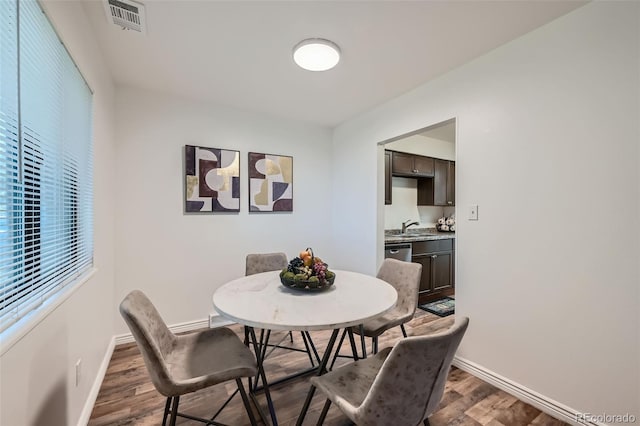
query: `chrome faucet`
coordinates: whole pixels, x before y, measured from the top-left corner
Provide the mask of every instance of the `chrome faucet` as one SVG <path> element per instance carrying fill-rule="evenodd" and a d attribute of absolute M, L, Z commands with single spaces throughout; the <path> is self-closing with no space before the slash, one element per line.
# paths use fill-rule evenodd
<path fill-rule="evenodd" d="M 419 221 L 418 223 L 417 221 L 411 222 L 411 220 L 407 220 L 407 221 L 402 223 L 402 225 L 401 234 L 405 234 L 408 227 L 415 225 L 419 225 Z M 409 223 L 410 222 L 412 223 Z"/>

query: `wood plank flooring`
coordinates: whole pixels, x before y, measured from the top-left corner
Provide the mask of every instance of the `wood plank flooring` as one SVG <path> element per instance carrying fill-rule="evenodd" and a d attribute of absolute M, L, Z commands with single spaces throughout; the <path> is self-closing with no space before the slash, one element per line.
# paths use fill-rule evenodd
<path fill-rule="evenodd" d="M 113 425 L 160 425 L 166 399 L 156 391 L 150 380 L 142 358 L 134 343 L 116 347 L 103 382 L 89 422 L 90 426 Z M 535 408 L 465 372 L 452 367 L 440 407 L 430 418 L 431 426 L 456 425 L 516 426 L 521 425 L 566 425 Z M 309 388 L 307 376 L 270 388 L 280 425 L 294 426 Z M 181 397 L 179 411 L 209 419 L 227 397 L 236 390 L 234 381 Z M 269 380 L 285 375 L 294 373 L 310 365 L 307 354 L 279 349 L 275 349 L 268 357 L 264 367 Z M 424 335 L 448 328 L 453 322 L 453 316 L 441 318 L 418 309 L 413 320 L 405 326 L 409 335 Z M 238 394 L 216 420 L 230 425 L 250 425 L 249 420 Z M 304 424 L 315 425 L 325 400 L 320 392 L 316 392 Z M 351 425 L 350 421 L 333 405 L 324 424 L 330 426 Z M 403 336 L 398 327 L 386 332 L 380 339 L 379 348 L 390 346 Z M 286 333 L 272 333 L 272 342 L 283 339 L 281 344 L 304 348 L 300 333 L 294 333 L 294 344 L 290 343 Z M 330 332 L 312 332 L 312 336 L 321 354 L 329 338 Z M 177 425 L 202 425 L 203 424 L 178 417 Z M 342 347 L 342 354 L 351 354 L 347 340 Z M 267 414 L 265 396 L 260 394 L 258 399 Z M 235 325 L 230 328 L 243 337 L 242 327 Z M 350 361 L 346 358 L 338 358 L 336 367 Z"/>

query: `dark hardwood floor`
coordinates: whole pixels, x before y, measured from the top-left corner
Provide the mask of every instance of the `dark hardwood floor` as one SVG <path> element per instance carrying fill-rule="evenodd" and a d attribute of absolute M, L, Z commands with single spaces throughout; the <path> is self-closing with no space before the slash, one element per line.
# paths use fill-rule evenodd
<path fill-rule="evenodd" d="M 142 358 L 134 343 L 116 346 L 88 425 L 160 425 L 166 399 L 156 391 L 150 380 Z M 452 367 L 441 406 L 430 418 L 431 426 L 452 425 L 479 425 L 498 426 L 543 425 L 553 426 L 566 424 L 547 415 L 537 409 L 461 370 Z M 279 424 L 286 426 L 294 426 L 309 388 L 308 375 L 271 388 Z M 236 389 L 234 381 L 181 397 L 180 411 L 209 419 L 220 405 Z M 267 377 L 274 378 L 299 371 L 309 365 L 308 357 L 303 353 L 277 349 L 269 355 L 265 365 Z M 441 318 L 418 309 L 415 318 L 405 326 L 409 335 L 424 335 L 448 328 L 453 322 L 453 316 Z M 231 425 L 250 425 L 239 395 L 236 396 L 216 420 Z M 317 391 L 305 420 L 305 425 L 315 425 L 325 399 Z M 350 421 L 333 405 L 324 424 L 333 426 L 350 425 Z M 399 327 L 388 331 L 380 339 L 379 348 L 389 346 L 402 337 Z M 312 332 L 312 336 L 321 354 L 326 344 L 330 332 Z M 289 344 L 286 333 L 273 333 L 272 342 L 283 338 L 283 344 Z M 201 425 L 203 424 L 178 417 L 177 423 L 181 425 Z M 303 343 L 299 333 L 295 333 L 293 346 L 303 348 Z M 341 350 L 344 355 L 351 353 L 346 340 Z M 258 399 L 266 411 L 265 395 L 259 394 Z M 234 325 L 232 329 L 242 337 L 242 327 Z M 339 358 L 335 366 L 350 362 L 345 358 Z"/>

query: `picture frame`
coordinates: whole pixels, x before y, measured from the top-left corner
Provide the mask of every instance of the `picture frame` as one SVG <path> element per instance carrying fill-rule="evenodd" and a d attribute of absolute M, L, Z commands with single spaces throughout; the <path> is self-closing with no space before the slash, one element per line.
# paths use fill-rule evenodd
<path fill-rule="evenodd" d="M 250 152 L 248 153 L 249 195 L 249 212 L 293 212 L 293 157 L 289 156 Z"/>
<path fill-rule="evenodd" d="M 189 145 L 185 145 L 185 202 L 184 209 L 185 213 L 224 212 L 240 212 L 240 151 L 217 148 L 213 148 Z"/>

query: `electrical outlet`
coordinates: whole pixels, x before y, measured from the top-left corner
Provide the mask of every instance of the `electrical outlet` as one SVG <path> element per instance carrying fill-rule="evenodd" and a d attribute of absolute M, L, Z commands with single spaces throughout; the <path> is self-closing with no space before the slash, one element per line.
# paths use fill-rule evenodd
<path fill-rule="evenodd" d="M 78 359 L 75 365 L 75 386 L 78 387 L 81 379 L 81 370 L 82 360 L 80 359 Z"/>
<path fill-rule="evenodd" d="M 469 220 L 473 220 L 477 221 L 478 219 L 478 205 L 471 205 L 469 208 Z"/>

